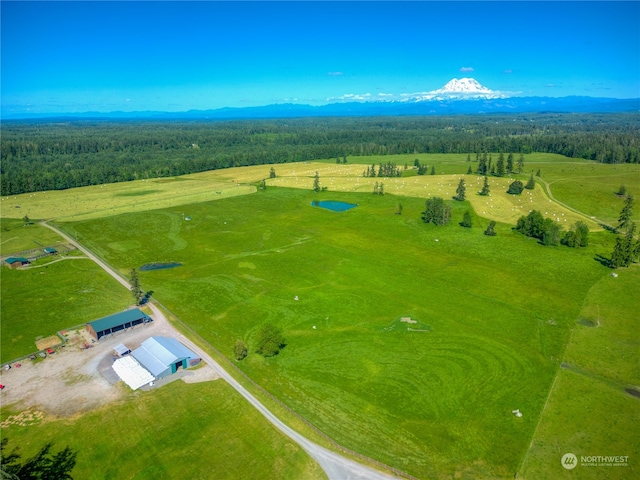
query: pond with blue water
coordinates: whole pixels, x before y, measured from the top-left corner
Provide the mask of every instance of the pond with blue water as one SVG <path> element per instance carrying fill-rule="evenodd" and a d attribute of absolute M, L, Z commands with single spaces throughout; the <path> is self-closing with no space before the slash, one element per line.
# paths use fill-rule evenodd
<path fill-rule="evenodd" d="M 340 201 L 317 201 L 315 200 L 311 202 L 311 206 L 327 209 L 332 211 L 341 212 L 349 210 L 356 207 L 358 205 Z"/>

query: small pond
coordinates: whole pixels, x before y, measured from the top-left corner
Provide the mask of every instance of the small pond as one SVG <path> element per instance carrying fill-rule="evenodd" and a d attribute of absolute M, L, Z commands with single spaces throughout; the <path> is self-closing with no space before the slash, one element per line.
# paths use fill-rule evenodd
<path fill-rule="evenodd" d="M 139 268 L 139 270 L 143 271 L 158 270 L 167 269 L 182 266 L 182 263 L 174 262 L 170 262 L 172 263 L 152 263 L 146 264 Z"/>
<path fill-rule="evenodd" d="M 356 207 L 358 205 L 345 202 L 337 201 L 312 201 L 311 206 L 323 208 L 333 211 L 341 212 L 349 210 Z"/>

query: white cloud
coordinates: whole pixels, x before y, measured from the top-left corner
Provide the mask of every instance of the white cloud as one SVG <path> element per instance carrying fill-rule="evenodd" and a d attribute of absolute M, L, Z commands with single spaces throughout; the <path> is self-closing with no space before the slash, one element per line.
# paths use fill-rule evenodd
<path fill-rule="evenodd" d="M 329 74 L 327 75 L 332 76 L 343 76 L 344 74 L 343 72 L 337 71 L 332 71 L 327 73 Z"/>
<path fill-rule="evenodd" d="M 365 94 L 346 94 L 336 97 L 328 97 L 326 101 L 334 101 L 332 102 L 341 101 L 368 101 L 372 100 L 372 96 L 369 92 Z"/>
<path fill-rule="evenodd" d="M 511 69 L 507 69 L 503 71 L 503 73 L 508 74 L 514 73 L 513 72 L 513 70 Z"/>
<path fill-rule="evenodd" d="M 465 73 L 473 72 L 474 70 L 474 68 L 472 67 L 461 67 L 460 70 L 460 72 Z"/>

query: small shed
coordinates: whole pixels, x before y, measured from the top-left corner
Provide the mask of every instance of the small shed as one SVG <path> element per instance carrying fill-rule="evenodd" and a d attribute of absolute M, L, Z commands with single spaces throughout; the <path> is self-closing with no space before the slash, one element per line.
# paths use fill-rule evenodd
<path fill-rule="evenodd" d="M 44 247 L 44 252 L 52 255 L 57 254 L 57 250 L 55 248 L 51 247 L 46 247 L 45 249 Z"/>
<path fill-rule="evenodd" d="M 122 343 L 120 343 L 114 347 L 114 352 L 120 357 L 122 357 L 130 353 L 131 353 L 131 351 L 127 346 Z"/>
<path fill-rule="evenodd" d="M 152 321 L 152 319 L 138 308 L 134 308 L 87 323 L 86 329 L 95 340 L 99 340 L 103 337 L 134 326 Z"/>
<path fill-rule="evenodd" d="M 198 364 L 201 360 L 197 355 L 182 344 L 176 338 L 154 336 L 144 341 L 139 348 L 135 349 L 131 355 L 147 370 L 156 378 L 159 379 L 174 373 L 181 368 L 185 369 Z"/>
<path fill-rule="evenodd" d="M 5 261 L 9 266 L 11 268 L 17 268 L 24 265 L 29 265 L 30 261 L 27 259 L 23 257 L 8 257 Z"/>

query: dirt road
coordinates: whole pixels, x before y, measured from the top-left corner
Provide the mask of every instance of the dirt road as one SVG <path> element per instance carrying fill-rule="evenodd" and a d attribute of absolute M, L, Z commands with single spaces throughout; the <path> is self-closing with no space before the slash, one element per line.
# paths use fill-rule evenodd
<path fill-rule="evenodd" d="M 151 335 L 156 335 L 160 332 L 165 335 L 174 337 L 200 356 L 214 372 L 225 380 L 276 427 L 298 444 L 313 458 L 320 464 L 330 480 L 389 480 L 397 478 L 365 466 L 316 444 L 286 425 L 240 384 L 208 354 L 174 328 L 167 320 L 161 310 L 152 303 L 147 304 L 152 308 L 154 321 L 151 327 L 143 327 L 136 333 L 142 335 L 146 338 Z M 92 253 L 63 232 L 43 221 L 43 225 L 54 231 L 94 261 L 126 288 L 130 290 L 130 286 L 128 282 Z M 118 341 L 116 337 L 110 340 L 114 345 L 101 344 L 101 348 L 113 348 Z M 97 363 L 91 367 L 97 369 Z M 128 335 L 126 340 L 130 342 Z"/>

